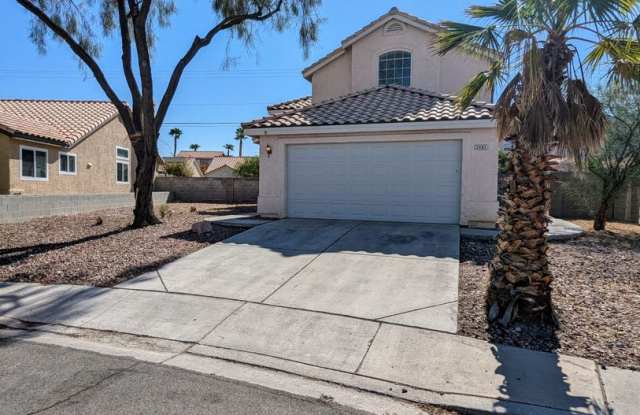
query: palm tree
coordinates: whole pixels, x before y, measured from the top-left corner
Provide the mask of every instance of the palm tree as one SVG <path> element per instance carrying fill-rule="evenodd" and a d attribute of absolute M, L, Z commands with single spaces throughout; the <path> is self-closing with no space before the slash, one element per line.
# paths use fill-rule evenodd
<path fill-rule="evenodd" d="M 239 157 L 242 157 L 243 144 L 243 140 L 247 138 L 246 137 L 244 133 L 244 128 L 240 127 L 236 129 L 235 141 L 236 140 L 240 141 L 239 142 Z"/>
<path fill-rule="evenodd" d="M 189 147 L 192 151 L 196 152 L 201 147 L 199 146 L 201 145 L 193 143 L 195 144 L 191 144 Z"/>
<path fill-rule="evenodd" d="M 227 151 L 227 157 L 231 156 L 230 155 L 230 152 L 234 150 L 234 145 L 232 144 L 226 144 L 222 147 Z"/>
<path fill-rule="evenodd" d="M 583 68 L 593 69 L 597 65 L 606 66 L 608 80 L 630 83 L 640 79 L 640 47 L 631 14 L 636 5 L 637 0 L 499 0 L 494 5 L 468 7 L 467 15 L 491 23 L 485 27 L 446 21 L 442 23 L 444 29 L 438 39 L 437 52 L 442 55 L 458 49 L 486 59 L 491 63 L 488 70 L 473 77 L 460 93 L 458 98 L 460 109 L 468 106 L 479 92 L 486 88 L 492 91 L 497 84 L 504 83 L 505 87 L 495 106 L 495 115 L 499 138 L 510 141 L 512 146 L 507 165 L 507 188 L 503 197 L 498 219 L 499 233 L 495 256 L 490 265 L 491 283 L 487 299 L 487 310 L 491 321 L 498 319 L 506 326 L 517 317 L 556 322 L 551 303 L 551 285 L 553 278 L 549 269 L 546 234 L 549 222 L 550 188 L 556 155 L 572 157 L 579 166 L 591 149 L 600 145 L 606 121 L 600 102 L 589 92 L 584 79 Z M 587 52 L 583 61 L 578 50 Z"/>
<path fill-rule="evenodd" d="M 174 140 L 174 150 L 173 154 L 174 158 L 176 156 L 177 148 L 177 141 L 181 136 L 183 133 L 181 129 L 173 127 L 169 132 L 169 136 L 170 134 L 173 138 Z"/>

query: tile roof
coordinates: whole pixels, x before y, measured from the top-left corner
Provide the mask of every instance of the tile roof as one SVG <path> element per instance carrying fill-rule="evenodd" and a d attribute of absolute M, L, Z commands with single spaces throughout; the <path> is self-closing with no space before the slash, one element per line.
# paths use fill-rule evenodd
<path fill-rule="evenodd" d="M 383 123 L 459 120 L 493 119 L 493 105 L 482 102 L 475 102 L 461 113 L 456 106 L 455 97 L 447 95 L 438 94 L 419 89 L 397 86 L 381 86 L 329 100 L 298 110 L 287 111 L 281 114 L 269 116 L 243 124 L 244 128 L 298 127 L 305 126 L 314 126 Z"/>
<path fill-rule="evenodd" d="M 224 156 L 224 152 L 220 151 L 179 151 L 176 157 L 191 158 L 196 158 L 200 159 L 221 157 Z"/>
<path fill-rule="evenodd" d="M 229 157 L 223 156 L 225 157 L 217 157 L 211 160 L 211 162 L 206 170 L 205 175 L 214 171 L 222 167 L 227 166 L 235 170 L 249 157 Z"/>
<path fill-rule="evenodd" d="M 341 41 L 341 46 L 340 46 L 321 58 L 304 68 L 302 72 L 307 80 L 311 72 L 315 67 L 323 64 L 342 54 L 345 48 L 361 35 L 383 24 L 394 17 L 399 17 L 405 19 L 419 27 L 423 27 L 427 30 L 436 31 L 443 30 L 440 25 L 430 22 L 413 15 L 400 11 L 396 7 L 392 7 L 389 11 L 376 19 Z"/>
<path fill-rule="evenodd" d="M 48 141 L 70 147 L 118 115 L 116 107 L 107 101 L 40 100 L 0 99 L 0 130 L 38 140 Z"/>
<path fill-rule="evenodd" d="M 310 96 L 303 97 L 291 100 L 276 104 L 270 105 L 267 108 L 268 111 L 297 110 L 300 109 L 305 108 L 312 105 L 312 97 Z"/>

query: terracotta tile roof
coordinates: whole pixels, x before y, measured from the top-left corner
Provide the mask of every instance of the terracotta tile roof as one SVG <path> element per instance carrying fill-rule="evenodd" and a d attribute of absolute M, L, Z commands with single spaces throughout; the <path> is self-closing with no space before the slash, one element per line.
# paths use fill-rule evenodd
<path fill-rule="evenodd" d="M 381 86 L 325 101 L 300 110 L 289 111 L 279 114 L 266 117 L 243 124 L 244 128 L 290 127 L 336 125 L 382 123 L 459 120 L 492 119 L 493 105 L 481 102 L 476 102 L 461 112 L 457 109 L 453 96 L 438 94 L 419 89 L 397 86 Z"/>
<path fill-rule="evenodd" d="M 227 166 L 235 170 L 249 157 L 229 157 L 223 156 L 225 157 L 217 157 L 212 159 L 205 173 L 205 175 L 217 170 L 222 167 Z"/>
<path fill-rule="evenodd" d="M 325 63 L 340 55 L 344 50 L 348 46 L 361 35 L 372 29 L 373 29 L 394 17 L 398 17 L 403 18 L 419 27 L 423 27 L 427 30 L 438 31 L 443 29 L 440 25 L 424 20 L 416 16 L 400 11 L 396 7 L 392 7 L 389 11 L 363 27 L 359 30 L 342 40 L 341 46 L 328 53 L 328 54 L 314 62 L 307 67 L 303 69 L 303 73 L 308 80 L 309 72 L 316 67 Z"/>
<path fill-rule="evenodd" d="M 297 110 L 308 107 L 312 105 L 312 97 L 310 96 L 303 97 L 291 100 L 276 104 L 270 105 L 267 108 L 268 111 Z"/>
<path fill-rule="evenodd" d="M 196 158 L 200 159 L 221 157 L 224 156 L 224 152 L 220 151 L 180 151 L 176 157 L 191 158 Z"/>
<path fill-rule="evenodd" d="M 49 141 L 66 146 L 71 146 L 91 133 L 118 115 L 117 109 L 109 101 L 34 100 L 4 99 L 0 101 L 0 129 L 12 134 L 21 135 L 45 141 Z"/>

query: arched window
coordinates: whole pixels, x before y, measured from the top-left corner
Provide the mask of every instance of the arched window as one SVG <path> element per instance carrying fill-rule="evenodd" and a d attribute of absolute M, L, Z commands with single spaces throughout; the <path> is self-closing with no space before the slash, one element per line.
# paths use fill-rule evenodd
<path fill-rule="evenodd" d="M 379 85 L 392 85 L 410 86 L 411 76 L 411 53 L 404 51 L 390 51 L 379 56 Z"/>

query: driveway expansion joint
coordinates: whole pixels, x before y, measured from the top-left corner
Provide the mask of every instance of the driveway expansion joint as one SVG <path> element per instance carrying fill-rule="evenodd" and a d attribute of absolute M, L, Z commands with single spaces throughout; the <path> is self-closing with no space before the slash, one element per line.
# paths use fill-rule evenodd
<path fill-rule="evenodd" d="M 264 303 L 277 292 L 286 285 L 308 267 L 324 253 L 328 251 L 332 247 L 339 241 L 356 228 L 361 224 L 356 222 L 352 227 L 342 234 L 328 246 L 318 254 L 289 278 L 281 284 L 274 290 L 268 295 L 259 302 Z"/>
<path fill-rule="evenodd" d="M 384 319 L 398 316 L 414 312 L 442 306 L 458 302 L 458 300 L 453 300 L 445 302 L 431 305 L 423 307 L 421 307 L 397 313 L 376 318 L 373 320 L 384 320 Z"/>
<path fill-rule="evenodd" d="M 382 323 L 379 323 L 377 328 L 374 334 L 368 343 L 367 348 L 360 361 L 354 373 L 358 374 L 370 350 L 372 345 L 382 326 Z"/>

